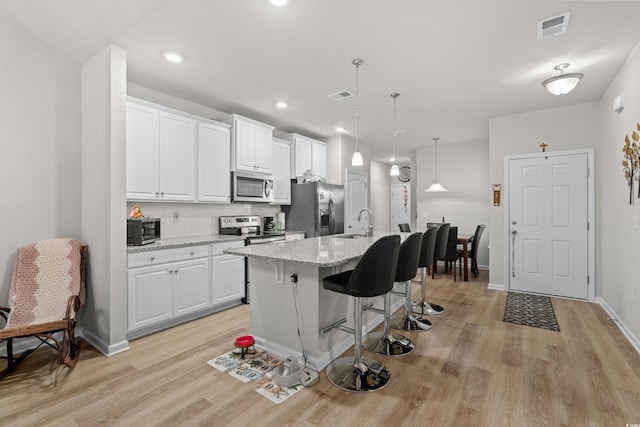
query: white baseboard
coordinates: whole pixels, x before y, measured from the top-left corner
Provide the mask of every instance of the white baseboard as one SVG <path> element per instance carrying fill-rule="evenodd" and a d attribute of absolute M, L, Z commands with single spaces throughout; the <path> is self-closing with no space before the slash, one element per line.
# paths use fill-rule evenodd
<path fill-rule="evenodd" d="M 506 290 L 504 284 L 500 284 L 488 283 L 487 288 L 487 289 L 494 290 L 504 291 Z"/>
<path fill-rule="evenodd" d="M 130 349 L 129 344 L 127 340 L 122 341 L 118 343 L 109 345 L 90 331 L 86 329 L 76 327 L 76 335 L 84 340 L 90 344 L 96 349 L 103 354 L 108 357 L 126 351 Z"/>
<path fill-rule="evenodd" d="M 631 331 L 624 322 L 619 319 L 619 317 L 611 307 L 607 303 L 604 299 L 600 297 L 596 297 L 595 302 L 599 304 L 616 324 L 638 353 L 640 353 L 640 341 Z"/>

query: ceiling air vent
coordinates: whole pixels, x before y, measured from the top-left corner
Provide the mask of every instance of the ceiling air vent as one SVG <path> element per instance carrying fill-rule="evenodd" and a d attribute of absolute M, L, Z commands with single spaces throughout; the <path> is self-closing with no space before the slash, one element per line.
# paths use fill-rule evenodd
<path fill-rule="evenodd" d="M 354 95 L 348 90 L 344 90 L 328 95 L 329 98 L 335 101 L 341 100 L 350 97 Z"/>
<path fill-rule="evenodd" d="M 568 25 L 570 12 L 568 11 L 565 13 L 542 20 L 538 21 L 537 26 L 537 38 L 538 40 L 549 37 L 554 36 L 565 33 Z"/>

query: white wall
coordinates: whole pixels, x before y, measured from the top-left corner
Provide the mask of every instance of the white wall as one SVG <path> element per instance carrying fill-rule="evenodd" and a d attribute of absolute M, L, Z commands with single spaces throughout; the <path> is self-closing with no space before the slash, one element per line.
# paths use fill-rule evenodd
<path fill-rule="evenodd" d="M 0 282 L 0 304 L 6 305 L 11 273 L 17 248 L 42 239 L 58 237 L 80 238 L 80 73 L 79 69 L 35 38 L 0 16 L 0 55 L 3 59 L 0 69 L 0 127 L 2 134 L 0 145 L 0 209 L 2 213 L 0 224 L 0 262 L 2 274 Z"/>
<path fill-rule="evenodd" d="M 390 166 L 384 163 L 372 160 L 370 164 L 370 198 L 369 206 L 373 216 L 373 221 L 374 231 L 385 232 L 390 231 L 390 206 L 391 201 L 390 192 L 391 178 L 389 174 Z"/>
<path fill-rule="evenodd" d="M 558 151 L 589 148 L 595 148 L 596 180 L 598 180 L 600 136 L 600 126 L 599 107 L 597 102 L 591 102 L 562 107 L 494 118 L 490 119 L 490 150 L 489 167 L 491 184 L 504 184 L 504 156 L 540 152 L 539 144 L 544 140 L 548 143 L 547 151 Z M 504 214 L 504 203 L 499 207 L 490 206 L 490 222 L 488 230 L 491 250 L 490 269 L 490 283 L 499 287 L 505 285 L 504 272 L 504 241 L 505 237 Z M 598 202 L 599 195 L 596 187 L 596 206 Z"/>
<path fill-rule="evenodd" d="M 416 150 L 416 158 L 415 177 L 416 205 L 416 231 L 425 231 L 427 222 L 442 222 L 442 218 L 453 225 L 458 226 L 458 234 L 473 234 L 478 224 L 486 224 L 487 228 L 481 238 L 477 261 L 479 266 L 489 266 L 489 209 L 493 199 L 489 178 L 489 143 L 485 141 L 451 144 L 447 144 L 444 138 L 438 144 L 438 181 L 449 191 L 440 193 L 424 193 L 431 184 L 435 175 L 435 147 L 432 142 Z M 493 260 L 493 245 L 490 256 Z"/>
<path fill-rule="evenodd" d="M 125 155 L 126 52 L 121 48 L 110 44 L 82 66 L 82 94 L 81 99 L 82 113 L 82 185 L 81 194 L 82 216 L 82 238 L 89 246 L 89 261 L 87 265 L 87 301 L 85 309 L 80 313 L 84 337 L 101 351 L 110 354 L 127 349 L 128 345 L 126 338 L 127 324 L 126 223 L 124 213 L 126 204 L 125 195 Z"/>
<path fill-rule="evenodd" d="M 639 183 L 635 182 L 635 192 L 633 205 L 629 205 L 629 191 L 622 170 L 622 149 L 626 134 L 629 138 L 640 122 L 640 52 L 639 44 L 618 73 L 605 93 L 598 106 L 598 111 L 602 126 L 601 148 L 599 157 L 596 213 L 597 223 L 596 273 L 597 281 L 596 294 L 603 299 L 615 313 L 617 318 L 635 337 L 640 338 L 640 282 L 638 270 L 638 261 L 640 254 L 640 231 L 634 229 L 632 223 L 634 215 L 640 216 L 640 199 L 636 198 Z M 612 110 L 613 98 L 618 95 L 624 96 L 625 108 L 619 115 Z"/>

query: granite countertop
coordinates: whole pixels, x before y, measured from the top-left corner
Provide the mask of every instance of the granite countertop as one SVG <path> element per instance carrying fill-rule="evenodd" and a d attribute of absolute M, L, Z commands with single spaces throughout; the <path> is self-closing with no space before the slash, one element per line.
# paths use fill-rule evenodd
<path fill-rule="evenodd" d="M 236 241 L 243 241 L 246 237 L 237 235 L 204 235 L 200 236 L 196 236 L 162 239 L 160 241 L 145 245 L 139 246 L 127 246 L 127 253 L 135 253 L 156 250 L 166 249 L 206 244 Z M 304 231 L 294 230 L 285 230 L 285 234 L 300 234 L 305 233 Z"/>
<path fill-rule="evenodd" d="M 369 237 L 358 235 L 354 238 L 345 238 L 340 235 L 317 237 L 300 240 L 277 242 L 268 244 L 226 249 L 222 252 L 229 254 L 302 264 L 323 267 L 331 267 L 341 265 L 360 258 L 373 242 L 386 235 L 400 235 L 403 240 L 412 233 L 399 233 L 381 232 Z"/>

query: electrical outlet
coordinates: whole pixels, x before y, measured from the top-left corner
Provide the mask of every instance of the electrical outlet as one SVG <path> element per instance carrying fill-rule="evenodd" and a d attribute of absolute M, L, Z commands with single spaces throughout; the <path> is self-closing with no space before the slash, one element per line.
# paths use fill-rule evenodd
<path fill-rule="evenodd" d="M 638 214 L 633 214 L 632 219 L 632 224 L 633 230 L 638 231 L 639 227 L 639 219 Z"/>
<path fill-rule="evenodd" d="M 179 224 L 180 222 L 180 216 L 179 211 L 175 211 L 173 214 L 174 225 L 175 224 Z"/>
<path fill-rule="evenodd" d="M 428 218 L 429 216 L 429 212 L 427 211 L 423 211 L 422 213 L 422 217 L 424 218 Z"/>

